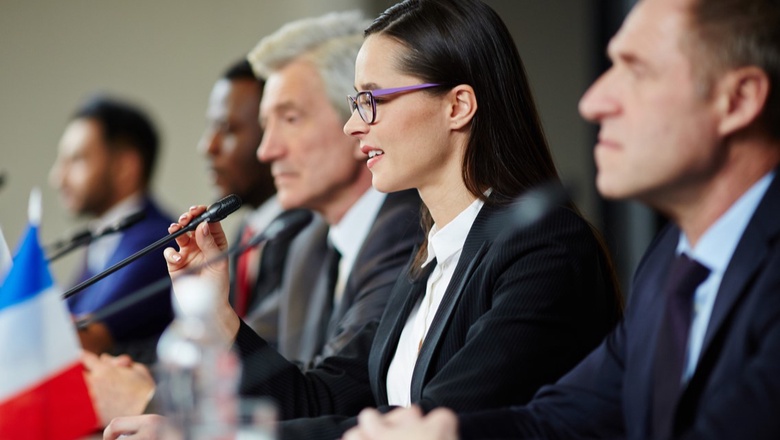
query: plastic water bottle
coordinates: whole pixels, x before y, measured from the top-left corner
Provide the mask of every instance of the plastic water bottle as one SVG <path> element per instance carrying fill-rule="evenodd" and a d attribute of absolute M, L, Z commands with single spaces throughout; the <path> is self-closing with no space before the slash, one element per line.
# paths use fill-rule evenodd
<path fill-rule="evenodd" d="M 168 418 L 166 429 L 173 431 L 163 433 L 164 438 L 181 438 L 187 440 L 211 440 L 234 439 L 236 434 L 237 388 L 240 371 L 239 362 L 236 356 L 224 342 L 218 338 L 219 332 L 216 313 L 217 293 L 212 283 L 193 277 L 184 277 L 174 283 L 177 293 L 174 297 L 175 318 L 162 335 L 158 344 L 158 395 L 162 411 Z"/>

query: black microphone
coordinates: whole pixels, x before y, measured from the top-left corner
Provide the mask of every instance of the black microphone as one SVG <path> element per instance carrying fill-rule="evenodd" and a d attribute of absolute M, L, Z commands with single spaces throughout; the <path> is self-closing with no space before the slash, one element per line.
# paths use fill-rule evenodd
<path fill-rule="evenodd" d="M 122 268 L 141 257 L 151 252 L 164 246 L 172 240 L 187 232 L 194 230 L 199 224 L 205 221 L 210 222 L 220 221 L 240 208 L 241 204 L 241 200 L 236 194 L 231 194 L 209 206 L 205 212 L 193 220 L 185 227 L 175 232 L 164 237 L 89 279 L 73 287 L 64 293 L 62 298 L 66 299 Z"/>
<path fill-rule="evenodd" d="M 100 238 L 115 233 L 120 232 L 134 225 L 144 219 L 146 215 L 144 211 L 139 211 L 125 217 L 110 225 L 93 235 L 89 229 L 86 229 L 76 233 L 69 239 L 56 242 L 51 245 L 47 246 L 47 251 L 52 254 L 47 258 L 49 262 L 53 262 L 81 246 L 87 245 Z"/>
<path fill-rule="evenodd" d="M 529 189 L 514 200 L 509 207 L 496 215 L 489 221 L 488 228 L 495 236 L 508 229 L 517 230 L 531 226 L 548 215 L 557 207 L 564 205 L 569 199 L 569 193 L 559 181 L 551 181 Z"/>
<path fill-rule="evenodd" d="M 139 211 L 125 217 L 103 229 L 97 234 L 93 238 L 93 240 L 99 238 L 103 236 L 122 231 L 136 224 L 145 218 L 146 214 L 144 211 Z"/>
<path fill-rule="evenodd" d="M 241 254 L 250 248 L 256 246 L 262 242 L 277 239 L 286 239 L 296 235 L 312 221 L 313 215 L 310 211 L 302 209 L 293 209 L 281 213 L 269 224 L 263 232 L 257 235 L 244 245 L 236 245 L 202 264 L 185 270 L 181 275 L 191 275 L 212 264 L 235 255 Z M 163 278 L 115 302 L 84 318 L 77 320 L 76 325 L 78 329 L 83 329 L 93 322 L 101 321 L 108 317 L 155 294 L 171 283 L 170 278 Z"/>
<path fill-rule="evenodd" d="M 283 212 L 276 217 L 266 228 L 263 232 L 255 236 L 242 247 L 236 247 L 235 253 L 240 253 L 265 241 L 280 239 L 287 239 L 297 234 L 312 221 L 313 215 L 311 211 L 303 209 L 292 209 Z"/>

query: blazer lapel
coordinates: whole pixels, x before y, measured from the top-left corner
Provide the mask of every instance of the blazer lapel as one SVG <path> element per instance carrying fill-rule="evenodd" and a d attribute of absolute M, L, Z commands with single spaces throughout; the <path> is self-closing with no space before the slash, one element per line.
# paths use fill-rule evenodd
<path fill-rule="evenodd" d="M 702 358 L 720 328 L 737 300 L 746 291 L 746 287 L 757 271 L 763 264 L 768 252 L 768 245 L 780 232 L 780 225 L 777 221 L 780 215 L 780 176 L 776 176 L 756 210 L 731 259 L 720 286 L 710 320 L 705 335 L 702 348 Z"/>
<path fill-rule="evenodd" d="M 637 404 L 633 402 L 651 402 L 653 389 L 653 367 L 655 359 L 658 332 L 662 322 L 666 302 L 664 287 L 670 266 L 674 258 L 680 231 L 677 227 L 669 227 L 660 233 L 659 240 L 647 261 L 643 261 L 632 285 L 634 290 L 631 294 L 626 321 L 630 335 L 628 349 L 624 398 L 628 402 L 627 406 L 643 426 L 643 431 L 648 432 L 651 421 L 651 405 Z"/>
<path fill-rule="evenodd" d="M 400 277 L 393 290 L 376 333 L 369 358 L 369 375 L 374 378 L 371 382 L 375 398 L 379 406 L 387 404 L 387 390 L 386 386 L 388 369 L 396 350 L 400 336 L 406 322 L 414 307 L 425 292 L 427 280 L 436 264 L 433 260 L 418 278 L 412 281 L 406 276 Z M 417 254 L 417 248 L 414 249 L 413 256 Z M 409 274 L 407 269 L 403 274 Z"/>
<path fill-rule="evenodd" d="M 405 190 L 399 192 L 387 194 L 386 198 L 379 210 L 363 243 L 356 256 L 355 261 L 358 262 L 369 260 L 371 256 L 377 252 L 375 244 L 372 248 L 369 244 L 373 242 L 372 237 L 387 233 L 382 221 L 377 221 L 386 216 L 388 212 L 400 205 L 410 204 L 412 200 L 419 202 L 419 197 L 416 190 Z M 327 331 L 328 335 L 332 335 L 336 330 L 341 320 L 347 312 L 354 299 L 353 297 L 357 294 L 356 279 L 355 275 L 358 270 L 355 266 L 344 287 L 343 298 L 331 315 Z M 412 260 L 416 254 L 417 247 L 412 254 Z M 403 271 L 404 275 L 409 271 Z"/>
<path fill-rule="evenodd" d="M 474 222 L 465 242 L 462 252 L 452 277 L 445 292 L 444 296 L 425 337 L 413 371 L 411 387 L 411 399 L 413 403 L 421 398 L 428 370 L 432 367 L 431 360 L 442 339 L 442 335 L 446 328 L 463 292 L 475 269 L 480 263 L 491 244 L 496 232 L 488 227 L 488 221 L 499 207 L 484 205 Z"/>

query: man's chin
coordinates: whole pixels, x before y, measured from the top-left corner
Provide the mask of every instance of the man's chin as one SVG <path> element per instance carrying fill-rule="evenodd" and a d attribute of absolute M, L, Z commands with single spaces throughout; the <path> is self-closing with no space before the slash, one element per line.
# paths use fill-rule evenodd
<path fill-rule="evenodd" d="M 282 190 L 281 190 L 276 193 L 277 197 L 277 201 L 283 210 L 289 210 L 294 209 L 307 208 L 302 201 L 301 198 Z"/>
<path fill-rule="evenodd" d="M 597 177 L 596 184 L 597 189 L 599 194 L 604 198 L 610 200 L 621 200 L 626 198 L 625 190 L 621 188 L 613 182 L 607 181 L 605 179 Z"/>

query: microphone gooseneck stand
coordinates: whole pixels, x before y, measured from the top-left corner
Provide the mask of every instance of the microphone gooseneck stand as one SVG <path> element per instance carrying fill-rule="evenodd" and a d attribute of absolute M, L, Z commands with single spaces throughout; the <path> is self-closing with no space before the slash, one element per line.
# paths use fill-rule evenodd
<path fill-rule="evenodd" d="M 209 222 L 220 221 L 236 210 L 241 206 L 241 199 L 235 195 L 230 195 L 212 204 L 202 215 L 195 219 L 185 227 L 160 239 L 141 250 L 112 266 L 100 273 L 71 288 L 63 294 L 62 298 L 66 299 L 72 296 L 145 255 L 164 246 L 172 240 L 187 232 L 194 230 L 199 224 L 205 221 Z"/>
<path fill-rule="evenodd" d="M 214 257 L 196 266 L 186 269 L 177 276 L 191 275 L 212 264 L 234 255 L 240 254 L 264 241 L 289 237 L 296 234 L 312 221 L 313 216 L 311 212 L 301 209 L 296 209 L 283 212 L 262 232 L 244 245 L 237 245 Z M 171 284 L 170 278 L 163 278 L 105 307 L 94 313 L 76 321 L 77 329 L 83 329 L 93 323 L 104 319 L 159 292 L 161 288 Z"/>

